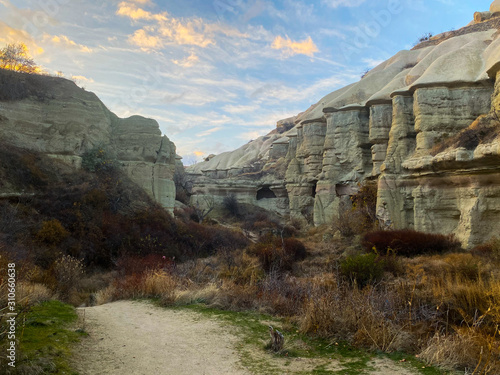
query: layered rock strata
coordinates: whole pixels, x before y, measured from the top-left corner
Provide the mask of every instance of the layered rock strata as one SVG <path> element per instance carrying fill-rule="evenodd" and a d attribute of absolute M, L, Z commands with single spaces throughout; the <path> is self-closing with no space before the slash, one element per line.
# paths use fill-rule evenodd
<path fill-rule="evenodd" d="M 110 112 L 94 94 L 79 88 L 72 82 L 61 78 L 47 77 L 38 77 L 47 95 L 43 97 L 30 96 L 20 100 L 0 101 L 0 139 L 21 148 L 37 151 L 62 160 L 78 168 L 81 166 L 82 154 L 96 146 L 107 147 L 115 153 L 119 163 L 132 180 L 142 187 L 158 202 L 172 212 L 175 204 L 175 186 L 173 180 L 175 168 L 175 146 L 167 137 L 163 136 L 156 121 L 138 116 L 122 119 Z M 12 73 L 3 71 L 1 75 L 9 74 L 12 80 Z"/>
<path fill-rule="evenodd" d="M 493 2 L 489 14 L 477 16 L 476 25 L 439 35 L 409 51 L 402 51 L 372 70 L 358 82 L 331 93 L 294 119 L 295 126 L 291 129 L 286 128 L 255 141 L 234 152 L 219 155 L 207 162 L 196 165 L 190 171 L 196 178 L 194 193 L 221 197 L 233 190 L 241 201 L 260 205 L 288 216 L 305 219 L 317 225 L 333 223 L 338 217 L 339 207 L 348 203 L 364 181 L 370 180 L 378 182 L 377 214 L 383 226 L 394 228 L 407 228 L 438 233 L 454 233 L 468 248 L 500 232 L 500 142 L 498 114 L 500 110 L 500 46 L 497 2 Z M 275 194 L 258 200 L 260 189 L 272 190 Z"/>

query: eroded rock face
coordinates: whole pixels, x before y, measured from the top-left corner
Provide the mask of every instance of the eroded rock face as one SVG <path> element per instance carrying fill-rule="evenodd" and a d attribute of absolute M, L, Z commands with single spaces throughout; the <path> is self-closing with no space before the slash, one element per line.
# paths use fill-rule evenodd
<path fill-rule="evenodd" d="M 121 119 L 109 111 L 96 95 L 79 88 L 72 82 L 64 79 L 51 77 L 41 77 L 49 95 L 42 99 L 31 97 L 20 100 L 4 101 L 0 102 L 0 139 L 18 147 L 38 151 L 62 160 L 77 167 L 81 167 L 81 157 L 84 152 L 96 146 L 105 146 L 114 150 L 121 166 L 133 180 L 166 208 L 172 211 L 175 205 L 175 187 L 173 181 L 175 166 L 175 146 L 166 136 L 162 136 L 156 121 L 138 116 L 134 116 L 127 119 Z"/>
<path fill-rule="evenodd" d="M 283 199 L 278 210 L 281 214 L 306 220 L 317 225 L 331 223 L 338 218 L 340 207 L 348 205 L 361 184 L 368 180 L 378 181 L 377 215 L 383 226 L 390 228 L 407 228 L 436 233 L 454 233 L 467 248 L 486 240 L 493 234 L 500 232 L 500 137 L 499 133 L 500 93 L 500 38 L 494 22 L 481 20 L 481 27 L 469 27 L 442 35 L 409 51 L 400 52 L 371 71 L 360 81 L 329 94 L 294 119 L 295 126 L 289 130 L 279 124 L 280 130 L 270 134 L 272 145 L 261 139 L 234 152 L 217 156 L 208 163 L 201 163 L 192 170 L 200 175 L 204 185 L 194 184 L 207 195 L 207 185 L 215 195 L 236 184 L 242 185 L 245 178 L 248 191 L 240 196 L 249 203 L 259 204 L 253 197 L 258 189 L 271 185 L 280 192 Z M 245 166 L 253 166 L 252 173 L 220 174 L 222 170 L 244 170 Z M 242 163 L 242 155 L 252 155 L 251 163 Z M 495 18 L 496 0 L 488 17 Z"/>

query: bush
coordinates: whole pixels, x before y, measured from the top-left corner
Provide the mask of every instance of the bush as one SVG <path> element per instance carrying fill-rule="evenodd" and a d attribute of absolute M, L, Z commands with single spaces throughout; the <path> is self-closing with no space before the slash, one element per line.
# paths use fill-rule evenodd
<path fill-rule="evenodd" d="M 60 258 L 56 260 L 53 266 L 53 271 L 57 284 L 57 290 L 61 293 L 63 298 L 68 298 L 71 291 L 77 290 L 78 283 L 84 273 L 84 267 L 82 261 L 72 257 L 68 255 L 65 255 Z"/>
<path fill-rule="evenodd" d="M 500 262 L 500 238 L 494 237 L 485 243 L 477 246 L 472 249 L 471 253 L 494 261 L 496 262 Z"/>
<path fill-rule="evenodd" d="M 99 145 L 85 152 L 82 156 L 82 167 L 83 169 L 93 173 L 100 172 L 110 172 L 115 171 L 118 166 L 118 163 L 115 155 L 111 152 L 104 145 Z"/>
<path fill-rule="evenodd" d="M 307 253 L 304 244 L 298 240 L 293 238 L 282 238 L 270 235 L 268 235 L 248 250 L 250 254 L 257 256 L 264 270 L 268 273 L 272 271 L 277 272 L 290 271 L 296 261 L 305 259 Z"/>
<path fill-rule="evenodd" d="M 240 216 L 240 209 L 239 204 L 235 195 L 233 194 L 228 194 L 223 200 L 223 205 L 226 211 L 232 216 L 236 217 Z"/>
<path fill-rule="evenodd" d="M 63 227 L 60 221 L 56 219 L 51 219 L 53 220 L 43 221 L 41 229 L 37 232 L 36 236 L 39 242 L 49 245 L 53 245 L 54 246 L 58 245 L 63 241 L 69 236 L 69 232 Z"/>
<path fill-rule="evenodd" d="M 451 251 L 460 248 L 460 243 L 451 235 L 433 234 L 414 231 L 415 230 L 404 230 L 376 231 L 365 234 L 362 244 L 367 252 L 371 252 L 374 250 L 380 254 L 386 254 L 392 251 L 401 256 L 414 256 L 424 254 L 440 254 L 447 251 Z"/>
<path fill-rule="evenodd" d="M 355 283 L 362 288 L 367 285 L 381 280 L 384 272 L 384 261 L 376 254 L 372 253 L 370 254 L 364 254 L 353 256 L 349 256 L 342 261 L 340 266 L 341 274 L 353 283 Z"/>
<path fill-rule="evenodd" d="M 333 225 L 333 229 L 340 232 L 343 237 L 351 237 L 357 234 L 362 234 L 377 227 L 378 221 L 376 216 L 377 186 L 375 183 L 367 182 L 363 184 L 360 184 L 358 193 L 350 197 L 351 204 L 346 204 L 339 208 L 339 216 Z"/>

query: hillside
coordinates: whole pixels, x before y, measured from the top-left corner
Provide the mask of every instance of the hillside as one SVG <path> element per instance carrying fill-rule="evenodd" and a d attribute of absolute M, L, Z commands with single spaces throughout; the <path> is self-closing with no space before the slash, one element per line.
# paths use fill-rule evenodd
<path fill-rule="evenodd" d="M 62 78 L 18 73 L 0 69 L 0 140 L 13 146 L 40 153 L 74 166 L 80 168 L 83 154 L 98 148 L 106 149 L 115 157 L 119 165 L 135 183 L 142 187 L 156 201 L 169 210 L 173 211 L 175 199 L 175 186 L 173 181 L 176 159 L 175 146 L 166 136 L 162 136 L 158 123 L 154 120 L 136 116 L 125 119 L 121 119 L 107 109 L 95 94 L 78 87 L 74 82 Z M 1 184 L 0 194 L 16 193 Z"/>

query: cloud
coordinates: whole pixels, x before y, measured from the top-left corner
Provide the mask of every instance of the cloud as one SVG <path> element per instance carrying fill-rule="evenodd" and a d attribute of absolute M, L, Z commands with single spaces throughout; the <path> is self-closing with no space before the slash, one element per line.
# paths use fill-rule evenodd
<path fill-rule="evenodd" d="M 136 21 L 139 20 L 153 20 L 162 21 L 167 19 L 167 14 L 166 12 L 155 14 L 138 7 L 134 4 L 129 2 L 121 2 L 118 6 L 116 13 L 118 15 L 131 18 L 131 19 Z M 135 1 L 145 5 L 149 3 L 149 2 L 145 0 L 141 0 L 139 1 Z"/>
<path fill-rule="evenodd" d="M 13 28 L 8 25 L 4 22 L 0 21 L 0 44 L 3 45 L 14 43 L 23 43 L 27 46 L 29 51 L 31 55 L 35 57 L 44 53 L 44 49 L 37 44 L 33 37 L 23 30 Z"/>
<path fill-rule="evenodd" d="M 140 30 L 135 31 L 133 35 L 129 36 L 128 40 L 130 44 L 132 44 L 140 48 L 145 51 L 152 50 L 161 49 L 163 46 L 163 40 L 159 37 L 154 35 L 150 35 L 147 31 L 143 29 L 138 29 Z"/>
<path fill-rule="evenodd" d="M 215 44 L 215 41 L 209 36 L 204 33 L 205 26 L 202 20 L 197 19 L 183 23 L 177 19 L 172 18 L 165 21 L 161 22 L 157 30 L 164 38 L 179 45 L 195 45 L 204 48 L 211 44 Z"/>
<path fill-rule="evenodd" d="M 207 130 L 196 135 L 198 137 L 205 137 L 221 130 L 225 128 L 221 126 L 219 126 Z"/>
<path fill-rule="evenodd" d="M 283 50 L 286 56 L 291 56 L 299 54 L 303 54 L 308 56 L 313 57 L 315 52 L 320 52 L 310 36 L 306 39 L 302 41 L 292 41 L 289 37 L 284 38 L 278 35 L 273 42 L 271 46 L 274 49 Z"/>
<path fill-rule="evenodd" d="M 63 46 L 64 48 L 71 49 L 76 49 L 80 51 L 81 52 L 88 53 L 92 53 L 93 51 L 92 49 L 84 45 L 78 44 L 77 43 L 66 36 L 65 35 L 53 36 L 47 34 L 43 37 L 44 41 L 49 41 L 57 45 Z"/>
<path fill-rule="evenodd" d="M 134 21 L 152 21 L 152 23 L 136 31 L 129 38 L 130 43 L 139 47 L 144 50 L 158 50 L 164 48 L 166 44 L 171 43 L 179 45 L 192 45 L 204 48 L 216 42 L 206 33 L 206 24 L 200 19 L 193 19 L 186 21 L 168 16 L 168 12 L 153 13 L 143 9 L 130 2 L 121 2 L 118 6 L 116 14 L 123 17 L 127 17 Z M 148 4 L 142 0 L 137 0 L 142 4 Z"/>
<path fill-rule="evenodd" d="M 199 58 L 195 53 L 191 53 L 191 55 L 181 60 L 174 60 L 176 59 L 171 60 L 174 64 L 178 65 L 184 68 L 188 68 L 193 66 L 197 63 L 199 62 Z"/>
<path fill-rule="evenodd" d="M 257 105 L 227 105 L 223 107 L 224 111 L 231 114 L 243 114 L 254 113 L 258 111 L 259 111 L 260 107 Z"/>
<path fill-rule="evenodd" d="M 80 75 L 75 75 L 71 76 L 71 79 L 75 81 L 82 81 L 92 83 L 96 82 L 91 78 L 88 78 L 84 76 Z"/>
<path fill-rule="evenodd" d="M 364 3 L 367 0 L 323 0 L 322 2 L 332 8 L 345 7 L 357 7 Z"/>

